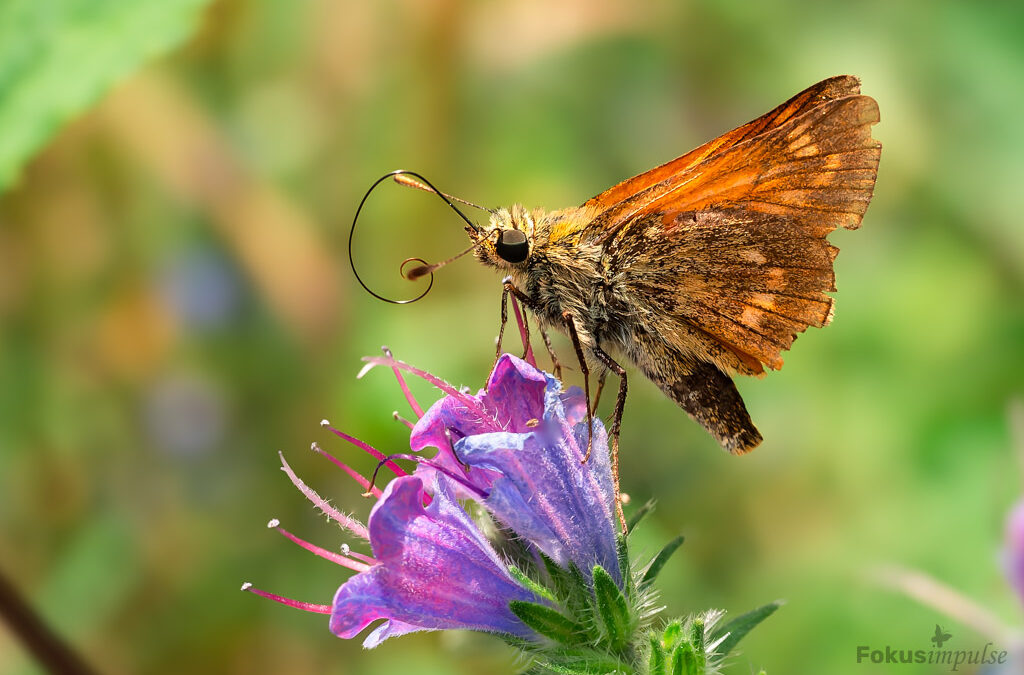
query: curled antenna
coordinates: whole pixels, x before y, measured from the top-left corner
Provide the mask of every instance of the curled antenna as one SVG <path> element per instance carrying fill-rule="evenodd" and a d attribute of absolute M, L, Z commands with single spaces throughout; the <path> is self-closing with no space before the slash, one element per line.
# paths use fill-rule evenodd
<path fill-rule="evenodd" d="M 379 300 L 393 304 L 409 304 L 420 300 L 429 293 L 433 285 L 433 271 L 451 262 L 472 250 L 483 241 L 483 237 L 476 237 L 474 243 L 466 250 L 440 263 L 430 264 L 419 258 L 409 258 L 402 262 L 400 269 L 402 276 L 410 280 L 415 280 L 429 274 L 430 278 L 427 288 L 419 295 L 411 299 L 397 300 L 385 297 L 370 289 L 360 276 L 356 268 L 352 251 L 352 244 L 358 218 L 365 203 L 376 187 L 390 177 L 400 184 L 430 192 L 437 195 L 456 213 L 462 218 L 474 233 L 480 234 L 481 228 L 468 218 L 453 202 L 457 201 L 491 213 L 495 211 L 446 194 L 439 190 L 420 174 L 407 170 L 396 170 L 383 175 L 372 184 L 360 202 L 355 214 L 351 228 L 348 243 L 348 251 L 351 268 L 359 284 L 371 295 Z M 411 262 L 421 263 L 405 273 L 405 267 Z M 418 180 L 406 177 L 413 176 Z"/>

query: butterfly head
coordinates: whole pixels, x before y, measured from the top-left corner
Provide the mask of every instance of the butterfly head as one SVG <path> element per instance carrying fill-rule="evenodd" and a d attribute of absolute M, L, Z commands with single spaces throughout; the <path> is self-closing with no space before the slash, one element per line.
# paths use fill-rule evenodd
<path fill-rule="evenodd" d="M 492 213 L 488 227 L 481 232 L 476 232 L 466 228 L 471 237 L 479 237 L 480 242 L 476 249 L 476 256 L 483 264 L 502 269 L 515 270 L 527 261 L 532 250 L 535 225 L 533 217 L 526 209 L 519 205 L 515 205 L 510 208 L 499 209 Z"/>

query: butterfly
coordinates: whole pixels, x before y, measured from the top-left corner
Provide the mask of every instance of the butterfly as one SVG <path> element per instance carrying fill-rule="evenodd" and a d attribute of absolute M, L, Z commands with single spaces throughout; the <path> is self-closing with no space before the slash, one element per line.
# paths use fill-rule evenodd
<path fill-rule="evenodd" d="M 860 94 L 860 81 L 854 76 L 836 76 L 813 85 L 766 114 L 660 166 L 615 185 L 577 207 L 551 211 L 514 206 L 490 210 L 489 225 L 479 228 L 451 202 L 457 199 L 400 171 L 391 173 L 401 183 L 438 193 L 466 222 L 472 250 L 480 262 L 506 275 L 502 300 L 502 328 L 509 293 L 535 315 L 550 351 L 546 329 L 560 330 L 571 339 L 584 376 L 585 394 L 590 402 L 590 362 L 601 368 L 597 399 L 609 370 L 619 377 L 618 394 L 611 418 L 611 436 L 616 446 L 627 393 L 627 371 L 619 359 L 630 362 L 731 453 L 744 454 L 762 441 L 731 376 L 760 376 L 783 365 L 782 354 L 808 326 L 822 327 L 832 320 L 836 249 L 825 237 L 836 228 L 859 228 L 873 193 L 882 146 L 870 134 L 880 117 L 876 100 Z M 405 276 L 419 278 L 460 256 L 415 268 Z"/>

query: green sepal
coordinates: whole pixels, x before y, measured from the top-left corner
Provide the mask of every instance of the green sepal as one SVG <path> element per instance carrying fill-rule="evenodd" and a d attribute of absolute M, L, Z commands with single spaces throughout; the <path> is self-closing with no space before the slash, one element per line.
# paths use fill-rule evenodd
<path fill-rule="evenodd" d="M 703 669 L 699 668 L 697 656 L 692 645 L 685 641 L 677 645 L 671 655 L 669 671 L 671 675 L 703 675 Z"/>
<path fill-rule="evenodd" d="M 509 565 L 508 568 L 511 575 L 523 586 L 537 595 L 554 603 L 557 604 L 557 600 L 550 590 L 544 587 L 526 575 L 524 572 L 514 565 Z"/>
<path fill-rule="evenodd" d="M 594 592 L 598 616 L 601 620 L 605 635 L 612 650 L 620 651 L 628 645 L 632 634 L 633 624 L 627 600 L 610 575 L 600 565 L 596 565 L 593 569 Z"/>
<path fill-rule="evenodd" d="M 665 649 L 670 651 L 674 649 L 682 637 L 682 622 L 677 619 L 668 624 L 662 634 L 662 644 Z"/>
<path fill-rule="evenodd" d="M 575 564 L 570 562 L 567 569 L 560 566 L 547 556 L 541 553 L 541 558 L 551 583 L 551 587 L 559 603 L 573 616 L 583 616 L 591 614 L 593 601 L 589 585 L 580 570 Z"/>
<path fill-rule="evenodd" d="M 530 602 L 514 600 L 509 603 L 510 610 L 527 626 L 539 634 L 561 644 L 568 645 L 577 645 L 585 641 L 585 630 L 581 625 L 552 608 L 545 605 Z"/>
<path fill-rule="evenodd" d="M 682 544 L 684 541 L 684 536 L 680 535 L 669 542 L 654 558 L 648 566 L 639 585 L 641 589 L 645 588 L 650 585 L 661 571 L 669 559 Z"/>
<path fill-rule="evenodd" d="M 588 587 L 584 578 L 574 564 L 570 563 L 568 569 L 560 566 L 544 553 L 539 553 L 546 572 L 551 581 L 551 587 L 558 599 L 564 601 L 587 593 Z"/>
<path fill-rule="evenodd" d="M 653 633 L 649 636 L 650 644 L 650 649 L 648 661 L 648 671 L 649 675 L 668 675 L 667 668 L 667 657 L 665 649 L 661 641 L 657 635 Z"/>
<path fill-rule="evenodd" d="M 712 637 L 712 642 L 721 639 L 716 651 L 723 656 L 729 654 L 746 634 L 776 611 L 783 603 L 778 600 L 736 617 L 715 630 Z"/>
<path fill-rule="evenodd" d="M 699 661 L 704 661 L 703 657 L 706 648 L 705 633 L 705 619 L 699 616 L 692 619 L 689 626 L 690 640 L 696 654 L 700 655 Z"/>
<path fill-rule="evenodd" d="M 647 516 L 654 511 L 655 506 L 655 502 L 653 499 L 648 501 L 643 505 L 634 513 L 630 517 L 627 521 L 626 526 L 626 535 L 631 534 L 635 527 Z"/>

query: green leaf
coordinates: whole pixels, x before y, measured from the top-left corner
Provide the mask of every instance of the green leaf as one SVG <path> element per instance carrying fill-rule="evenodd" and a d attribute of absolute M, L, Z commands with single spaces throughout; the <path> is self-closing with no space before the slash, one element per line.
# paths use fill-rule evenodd
<path fill-rule="evenodd" d="M 560 675 L 633 675 L 633 668 L 615 658 L 592 649 L 569 649 L 552 654 L 544 654 L 544 660 L 536 662 L 535 666 L 540 668 L 539 672 L 550 673 L 556 673 Z"/>
<path fill-rule="evenodd" d="M 628 546 L 625 535 L 619 534 L 616 538 L 617 557 L 620 573 L 624 581 L 625 588 L 624 590 L 628 598 L 635 598 L 637 590 L 629 561 Z"/>
<path fill-rule="evenodd" d="M 584 628 L 574 621 L 568 618 L 553 608 L 535 603 L 522 601 L 511 601 L 510 606 L 511 611 L 526 625 L 539 634 L 561 644 L 570 645 L 580 644 L 583 640 Z"/>
<path fill-rule="evenodd" d="M 594 592 L 599 616 L 609 643 L 612 649 L 617 651 L 622 649 L 628 644 L 632 630 L 632 619 L 627 600 L 612 578 L 601 566 L 597 565 L 593 570 Z"/>
<path fill-rule="evenodd" d="M 546 675 L 550 674 L 559 675 L 606 675 L 632 672 L 624 670 L 616 663 L 610 663 L 581 664 L 572 666 L 552 663 L 546 663 L 528 672 Z"/>
<path fill-rule="evenodd" d="M 110 88 L 149 60 L 172 49 L 194 32 L 201 13 L 210 0 L 162 0 L 158 2 L 136 2 L 120 0 L 4 0 L 0 5 L 0 129 L 4 130 L 4 139 L 0 146 L 0 193 L 10 187 L 16 180 L 23 166 L 61 127 L 96 101 Z"/>
<path fill-rule="evenodd" d="M 648 663 L 648 667 L 649 675 L 667 675 L 667 658 L 665 649 L 657 635 L 652 633 L 650 636 L 650 651 Z"/>
<path fill-rule="evenodd" d="M 631 534 L 634 528 L 647 516 L 652 513 L 655 507 L 655 502 L 652 498 L 644 504 L 634 513 L 630 517 L 627 521 L 626 530 L 627 535 Z"/>
<path fill-rule="evenodd" d="M 723 655 L 728 655 L 745 636 L 756 626 L 772 614 L 782 605 L 782 601 L 775 601 L 734 618 L 716 630 L 713 636 L 712 642 L 716 641 L 727 635 L 718 645 L 717 652 Z"/>
<path fill-rule="evenodd" d="M 640 583 L 640 587 L 644 588 L 650 585 L 655 579 L 669 559 L 682 544 L 685 538 L 681 535 L 672 540 L 657 554 L 648 567 Z"/>

